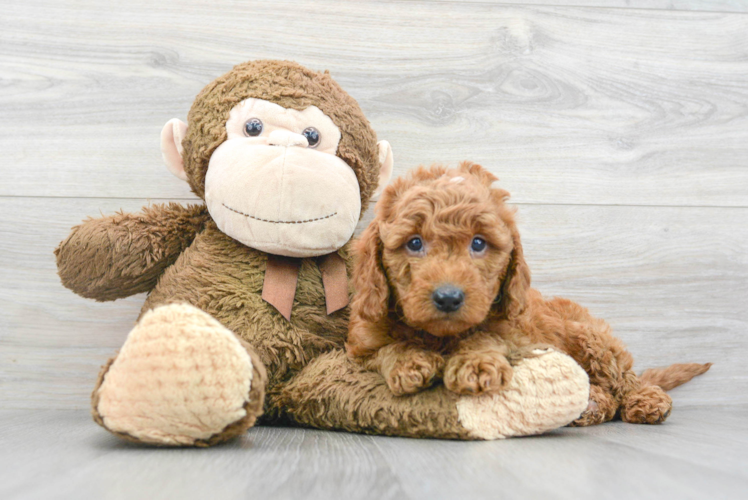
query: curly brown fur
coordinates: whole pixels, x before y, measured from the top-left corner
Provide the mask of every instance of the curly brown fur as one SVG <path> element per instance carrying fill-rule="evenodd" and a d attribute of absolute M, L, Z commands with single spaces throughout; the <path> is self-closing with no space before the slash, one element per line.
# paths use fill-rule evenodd
<path fill-rule="evenodd" d="M 505 204 L 508 192 L 490 186 L 497 178 L 478 165 L 466 161 L 452 171 L 440 166 L 418 169 L 406 178 L 397 179 L 384 191 L 374 219 L 355 246 L 354 284 L 357 292 L 352 303 L 347 349 L 350 356 L 370 369 L 380 371 L 395 393 L 415 392 L 431 384 L 440 372 L 435 366 L 424 372 L 422 360 L 435 354 L 444 359 L 443 380 L 447 389 L 459 393 L 499 392 L 512 377 L 511 354 L 532 344 L 549 344 L 572 356 L 587 372 L 591 382 L 590 405 L 575 425 L 591 425 L 611 420 L 619 413 L 624 421 L 638 423 L 661 423 L 670 414 L 671 400 L 659 386 L 669 389 L 708 369 L 708 365 L 685 365 L 680 369 L 667 369 L 652 373 L 642 381 L 632 370 L 633 358 L 605 321 L 592 317 L 586 309 L 567 299 L 545 300 L 537 290 L 530 288 L 530 275 L 514 219 L 514 211 Z M 445 284 L 464 290 L 464 305 L 454 312 L 442 312 L 434 305 L 433 292 Z M 406 385 L 391 383 L 393 367 L 412 367 L 398 370 L 398 380 L 409 376 L 417 382 Z M 424 252 L 414 253 L 405 244 L 416 235 L 424 241 Z M 469 248 L 477 235 L 488 243 L 486 253 L 478 254 Z M 432 377 L 427 383 L 425 373 Z"/>
<path fill-rule="evenodd" d="M 693 363 L 683 364 L 678 363 L 664 368 L 655 368 L 646 370 L 640 375 L 640 379 L 643 385 L 653 385 L 658 386 L 667 391 L 689 381 L 694 377 L 703 374 L 711 367 L 712 363 L 700 364 Z"/>
<path fill-rule="evenodd" d="M 388 381 L 392 380 L 390 372 L 392 366 L 406 366 L 416 349 L 438 352 L 446 358 L 443 376 L 446 387 L 455 393 L 466 394 L 498 392 L 511 380 L 512 370 L 507 356 L 513 348 L 524 344 L 525 339 L 519 338 L 519 344 L 503 339 L 493 331 L 492 324 L 501 316 L 514 317 L 523 309 L 529 277 L 513 222 L 513 212 L 502 201 L 509 193 L 489 188 L 496 178 L 477 165 L 463 164 L 459 170 L 449 171 L 442 167 L 419 168 L 408 179 L 398 179 L 386 189 L 377 207 L 377 217 L 365 231 L 357 245 L 358 259 L 354 272 L 354 285 L 359 292 L 354 298 L 347 346 L 349 353 L 371 369 L 379 370 Z M 465 293 L 465 303 L 456 312 L 443 312 L 434 307 L 432 294 L 442 285 L 455 285 Z M 404 245 L 415 235 L 421 236 L 426 246 L 423 255 L 413 255 Z M 482 237 L 492 249 L 478 256 L 469 249 L 474 236 Z M 425 384 L 403 392 L 414 392 L 423 388 Z M 389 385 L 396 392 L 402 390 Z"/>

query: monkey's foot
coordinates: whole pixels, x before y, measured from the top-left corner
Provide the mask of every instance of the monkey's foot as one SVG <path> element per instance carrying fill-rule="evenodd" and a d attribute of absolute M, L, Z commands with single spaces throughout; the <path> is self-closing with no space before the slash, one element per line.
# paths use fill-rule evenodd
<path fill-rule="evenodd" d="M 657 386 L 650 385 L 642 387 L 638 390 L 631 393 L 627 394 L 621 406 L 620 411 L 622 420 L 629 423 L 654 424 L 659 424 L 664 422 L 670 414 L 672 409 L 672 398 Z"/>
<path fill-rule="evenodd" d="M 587 406 L 590 389 L 588 375 L 571 357 L 553 350 L 537 350 L 513 365 L 513 376 L 501 392 L 476 396 L 458 395 L 441 385 L 411 395 L 395 396 L 380 375 L 348 360 L 344 352 L 340 350 L 325 353 L 314 360 L 282 387 L 275 388 L 269 396 L 268 406 L 296 423 L 320 428 L 389 435 L 473 440 L 480 439 L 488 440 L 542 433 L 568 424 L 579 416 Z"/>
<path fill-rule="evenodd" d="M 513 368 L 513 376 L 501 393 L 471 397 L 462 395 L 457 404 L 460 421 L 472 438 L 491 439 L 540 434 L 567 425 L 581 414 L 588 405 L 589 381 L 587 374 L 571 357 L 552 349 L 534 349 L 531 356 L 520 360 Z"/>
<path fill-rule="evenodd" d="M 102 368 L 97 385 L 92 394 L 92 413 L 95 421 L 114 434 L 130 441 L 169 446 L 210 446 L 241 434 L 251 427 L 262 411 L 266 378 L 265 369 L 253 349 L 205 312 L 185 303 L 159 307 L 146 313 L 130 333 L 121 351 Z"/>

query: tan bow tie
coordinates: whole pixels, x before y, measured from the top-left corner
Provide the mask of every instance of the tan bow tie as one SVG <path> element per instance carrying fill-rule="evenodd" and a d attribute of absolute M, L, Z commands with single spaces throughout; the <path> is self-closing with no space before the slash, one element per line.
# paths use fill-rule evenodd
<path fill-rule="evenodd" d="M 266 271 L 263 285 L 262 298 L 277 309 L 289 321 L 297 285 L 301 259 L 268 254 Z M 344 308 L 349 302 L 347 273 L 345 261 L 335 252 L 318 258 L 318 265 L 321 272 L 326 302 L 327 315 Z"/>

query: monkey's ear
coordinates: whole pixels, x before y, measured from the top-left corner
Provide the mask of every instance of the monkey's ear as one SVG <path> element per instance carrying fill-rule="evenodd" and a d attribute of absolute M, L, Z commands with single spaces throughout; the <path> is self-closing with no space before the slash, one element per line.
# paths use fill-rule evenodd
<path fill-rule="evenodd" d="M 372 196 L 372 200 L 374 201 L 378 199 L 382 192 L 389 182 L 392 175 L 394 162 L 392 149 L 388 141 L 383 140 L 378 142 L 380 170 L 378 185 Z"/>
<path fill-rule="evenodd" d="M 175 118 L 166 123 L 161 132 L 161 149 L 163 158 L 170 172 L 180 179 L 186 181 L 188 180 L 184 167 L 182 156 L 182 141 L 186 133 L 187 128 L 187 124 L 176 118 Z"/>

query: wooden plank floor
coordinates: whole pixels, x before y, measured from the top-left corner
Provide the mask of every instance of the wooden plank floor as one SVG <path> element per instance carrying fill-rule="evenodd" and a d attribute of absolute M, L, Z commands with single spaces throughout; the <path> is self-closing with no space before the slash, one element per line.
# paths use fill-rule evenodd
<path fill-rule="evenodd" d="M 226 497 L 467 498 L 738 498 L 746 489 L 748 431 L 742 421 L 748 406 L 748 122 L 748 0 L 632 0 L 310 1 L 304 0 L 264 2 L 30 0 L 3 4 L 0 26 L 0 324 L 0 498 L 205 497 L 221 491 Z M 535 285 L 546 294 L 574 298 L 608 321 L 634 354 L 638 369 L 681 361 L 714 361 L 710 373 L 673 392 L 675 412 L 666 426 L 651 428 L 614 424 L 592 429 L 565 429 L 546 437 L 480 444 L 387 439 L 292 429 L 255 429 L 244 439 L 214 450 L 148 450 L 119 443 L 92 424 L 85 408 L 99 366 L 121 345 L 142 304 L 143 295 L 103 305 L 79 298 L 59 285 L 51 250 L 84 217 L 171 200 L 198 201 L 162 164 L 158 145 L 161 126 L 172 117 L 184 118 L 197 91 L 234 64 L 256 58 L 294 59 L 312 68 L 327 69 L 358 100 L 379 136 L 392 142 L 398 175 L 419 164 L 476 160 L 496 173 L 518 207 L 520 226 Z"/>
<path fill-rule="evenodd" d="M 122 442 L 92 424 L 85 410 L 0 411 L 0 471 L 0 497 L 7 499 L 91 498 L 204 499 L 365 499 L 567 499 L 572 500 L 625 498 L 646 499 L 698 499 L 743 500 L 748 489 L 748 441 L 744 423 L 747 407 L 714 407 L 677 410 L 666 424 L 656 427 L 643 427 L 619 422 L 592 428 L 564 428 L 545 436 L 490 442 L 453 442 L 377 437 L 290 428 L 254 428 L 243 438 L 213 449 L 153 449 Z"/>

